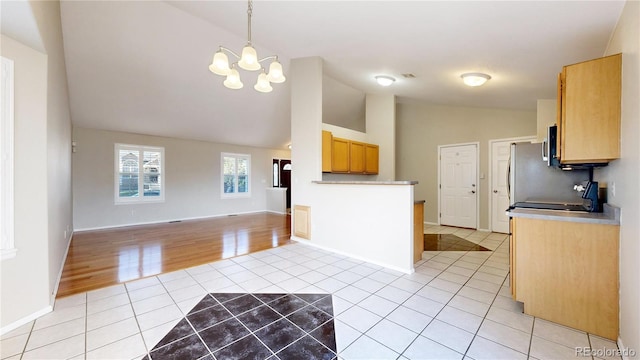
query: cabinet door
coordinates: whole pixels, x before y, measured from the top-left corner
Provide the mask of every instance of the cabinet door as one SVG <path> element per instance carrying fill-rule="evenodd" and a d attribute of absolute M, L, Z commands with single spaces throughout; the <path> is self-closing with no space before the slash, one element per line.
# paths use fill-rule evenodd
<path fill-rule="evenodd" d="M 322 172 L 332 172 L 332 133 L 328 131 L 322 131 Z"/>
<path fill-rule="evenodd" d="M 525 313 L 611 339 L 616 339 L 618 334 L 619 294 L 618 280 L 619 226 L 521 218 L 514 218 L 514 270 L 517 300 L 523 302 Z"/>
<path fill-rule="evenodd" d="M 365 174 L 378 174 L 379 170 L 379 146 L 372 144 L 366 144 L 365 149 Z"/>
<path fill-rule="evenodd" d="M 619 143 L 620 135 L 621 90 L 621 54 L 611 56 L 567 66 L 564 69 L 564 82 L 562 88 L 562 118 L 560 131 L 561 145 L 561 162 L 565 164 L 591 162 L 606 162 L 620 157 Z"/>
<path fill-rule="evenodd" d="M 365 173 L 365 143 L 358 142 L 354 141 L 350 141 L 350 167 L 349 169 L 350 173 Z"/>
<path fill-rule="evenodd" d="M 515 254 L 516 250 L 515 245 L 515 222 L 513 218 L 508 219 L 510 223 L 509 246 L 509 275 L 511 295 L 514 300 L 517 300 L 516 292 L 515 259 Z"/>
<path fill-rule="evenodd" d="M 349 141 L 345 139 L 337 138 L 334 137 L 332 140 L 332 162 L 331 164 L 332 172 L 343 173 L 349 172 Z"/>

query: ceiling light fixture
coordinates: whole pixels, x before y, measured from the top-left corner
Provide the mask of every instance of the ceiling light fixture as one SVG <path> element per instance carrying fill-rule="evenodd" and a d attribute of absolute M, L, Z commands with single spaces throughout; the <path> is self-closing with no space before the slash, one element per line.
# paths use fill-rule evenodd
<path fill-rule="evenodd" d="M 213 60 L 208 69 L 216 75 L 226 76 L 226 80 L 222 83 L 228 88 L 233 89 L 241 89 L 243 85 L 236 65 L 245 70 L 252 71 L 261 70 L 256 83 L 254 89 L 260 92 L 272 92 L 271 83 L 283 83 L 286 79 L 284 75 L 282 66 L 278 59 L 277 55 L 272 55 L 258 60 L 257 53 L 251 42 L 251 25 L 253 2 L 249 0 L 247 13 L 248 17 L 248 40 L 242 51 L 241 56 L 226 47 L 220 46 L 218 51 L 214 55 Z M 260 63 L 270 59 L 274 60 L 270 64 L 268 74 Z M 239 60 L 229 65 L 229 60 L 226 52 L 236 57 Z"/>
<path fill-rule="evenodd" d="M 461 75 L 461 79 L 462 78 L 464 83 L 468 86 L 475 87 L 483 85 L 485 82 L 491 79 L 491 76 L 487 74 L 481 73 L 466 73 Z"/>
<path fill-rule="evenodd" d="M 377 75 L 379 76 L 375 76 L 375 78 L 378 84 L 382 86 L 389 86 L 395 82 L 397 80 L 396 79 L 390 76 L 382 75 Z"/>

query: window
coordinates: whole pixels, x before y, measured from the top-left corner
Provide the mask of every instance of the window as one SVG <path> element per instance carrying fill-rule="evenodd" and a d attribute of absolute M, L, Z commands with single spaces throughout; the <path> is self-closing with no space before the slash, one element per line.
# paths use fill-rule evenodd
<path fill-rule="evenodd" d="M 163 174 L 164 166 L 164 148 L 119 144 L 115 144 L 115 199 L 116 203 L 122 203 L 164 201 L 164 178 Z"/>
<path fill-rule="evenodd" d="M 2 57 L 1 60 L 1 80 L 0 135 L 0 243 L 1 260 L 15 257 L 17 250 L 14 245 L 14 208 L 13 193 L 14 189 L 13 184 L 13 164 L 14 108 L 14 64 L 12 60 Z"/>
<path fill-rule="evenodd" d="M 238 197 L 246 197 L 250 196 L 250 155 L 241 154 L 221 153 L 221 166 L 222 184 L 221 195 L 223 198 Z"/>

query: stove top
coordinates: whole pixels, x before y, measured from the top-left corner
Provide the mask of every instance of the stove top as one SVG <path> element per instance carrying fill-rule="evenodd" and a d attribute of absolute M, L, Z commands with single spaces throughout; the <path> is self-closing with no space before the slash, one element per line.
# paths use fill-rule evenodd
<path fill-rule="evenodd" d="M 553 210 L 576 211 L 581 211 L 586 212 L 587 210 L 583 205 L 579 204 L 552 203 L 538 202 L 519 202 L 512 205 L 511 208 L 525 208 L 536 209 Z"/>

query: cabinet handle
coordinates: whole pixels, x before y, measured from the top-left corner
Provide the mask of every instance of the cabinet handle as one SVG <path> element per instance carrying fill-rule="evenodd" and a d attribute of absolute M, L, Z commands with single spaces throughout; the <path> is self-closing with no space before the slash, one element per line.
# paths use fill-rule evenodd
<path fill-rule="evenodd" d="M 497 194 L 498 192 L 498 190 L 492 190 L 494 191 L 492 192 Z"/>
<path fill-rule="evenodd" d="M 472 190 L 471 193 L 474 194 L 476 193 L 475 190 Z"/>

